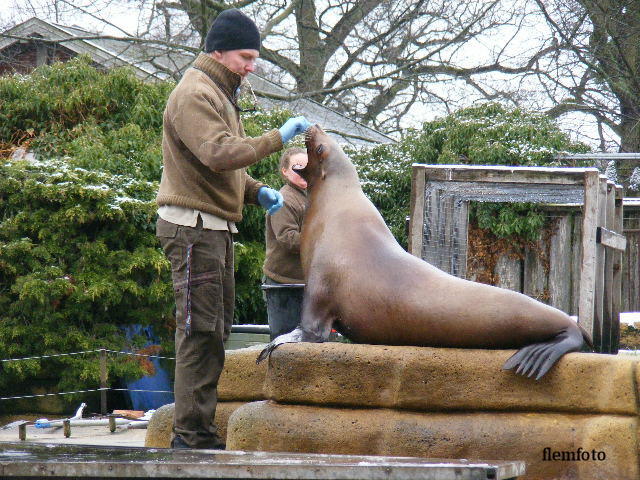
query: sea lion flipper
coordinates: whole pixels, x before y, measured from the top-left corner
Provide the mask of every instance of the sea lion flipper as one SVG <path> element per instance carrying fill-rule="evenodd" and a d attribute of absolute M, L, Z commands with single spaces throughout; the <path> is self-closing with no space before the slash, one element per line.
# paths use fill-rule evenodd
<path fill-rule="evenodd" d="M 525 360 L 520 365 L 516 373 L 530 378 L 540 365 L 544 362 L 548 355 L 547 354 L 548 345 L 543 343 L 541 344 L 534 344 L 533 347 Z"/>
<path fill-rule="evenodd" d="M 520 364 L 522 360 L 526 357 L 529 352 L 536 344 L 528 345 L 524 347 L 519 350 L 508 359 L 505 363 L 502 368 L 505 370 L 510 370 L 514 368 Z"/>
<path fill-rule="evenodd" d="M 311 332 L 304 330 L 299 326 L 291 332 L 278 336 L 272 341 L 261 351 L 256 360 L 256 364 L 261 363 L 264 359 L 268 358 L 273 351 L 280 345 L 286 343 L 309 342 L 313 342 L 318 343 L 327 340 Z"/>
<path fill-rule="evenodd" d="M 584 340 L 582 331 L 576 326 L 572 326 L 565 329 L 559 333 L 550 341 L 537 343 L 523 347 L 505 362 L 502 369 L 509 370 L 518 367 L 515 373 L 530 377 L 535 376 L 536 381 L 542 378 L 557 361 L 561 357 L 566 353 L 581 350 Z"/>
<path fill-rule="evenodd" d="M 538 370 L 538 375 L 535 377 L 537 381 L 544 376 L 547 372 L 565 352 L 561 351 L 557 349 L 550 349 L 549 354 L 546 359 L 546 360 Z"/>

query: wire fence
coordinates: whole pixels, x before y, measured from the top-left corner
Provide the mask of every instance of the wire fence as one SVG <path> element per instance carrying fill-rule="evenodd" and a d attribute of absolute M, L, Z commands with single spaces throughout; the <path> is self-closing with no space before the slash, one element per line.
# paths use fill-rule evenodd
<path fill-rule="evenodd" d="M 101 392 L 101 414 L 107 414 L 106 392 L 111 391 L 138 392 L 153 393 L 174 393 L 170 390 L 133 389 L 127 388 L 113 388 L 108 385 L 107 366 L 107 354 L 123 355 L 137 357 L 142 357 L 167 360 L 175 360 L 175 357 L 171 357 L 114 350 L 103 348 L 88 350 L 76 352 L 62 353 L 16 358 L 0 359 L 1 364 L 31 360 L 36 360 L 78 355 L 98 354 L 100 365 L 100 387 L 92 389 L 36 394 L 0 397 L 0 401 L 25 399 L 43 397 L 97 392 Z"/>

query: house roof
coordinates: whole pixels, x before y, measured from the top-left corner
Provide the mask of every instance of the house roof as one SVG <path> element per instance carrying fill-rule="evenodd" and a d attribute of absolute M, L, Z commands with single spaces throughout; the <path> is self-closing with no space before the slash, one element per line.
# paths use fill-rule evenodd
<path fill-rule="evenodd" d="M 88 54 L 96 64 L 109 68 L 128 66 L 133 68 L 137 76 L 143 79 L 156 79 L 163 80 L 169 78 L 167 71 L 183 72 L 192 62 L 196 53 L 166 49 L 159 46 L 109 38 L 81 38 L 77 40 L 67 41 L 72 38 L 98 36 L 94 33 L 75 26 L 64 26 L 34 17 L 0 34 L 0 51 L 22 41 L 16 37 L 30 37 L 34 36 L 54 41 L 65 40 L 61 45 L 77 54 Z M 327 129 L 339 142 L 359 146 L 395 142 L 392 138 L 360 123 L 311 99 L 303 98 L 282 99 L 273 97 L 290 97 L 290 91 L 259 75 L 251 73 L 248 77 L 258 99 L 258 103 L 265 109 L 283 108 L 304 116 L 313 123 L 317 123 Z"/>

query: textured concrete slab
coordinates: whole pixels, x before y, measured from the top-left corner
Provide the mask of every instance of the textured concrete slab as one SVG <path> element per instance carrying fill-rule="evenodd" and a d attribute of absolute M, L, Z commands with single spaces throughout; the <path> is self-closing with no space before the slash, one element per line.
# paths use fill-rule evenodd
<path fill-rule="evenodd" d="M 175 405 L 172 403 L 163 406 L 154 413 L 148 425 L 143 445 L 147 447 L 164 448 L 169 448 L 172 436 L 172 431 Z M 218 402 L 215 419 L 215 423 L 218 429 L 218 433 L 222 439 L 226 439 L 228 420 L 230 416 L 236 409 L 245 404 L 245 402 Z"/>
<path fill-rule="evenodd" d="M 514 351 L 364 345 L 333 343 L 315 344 L 283 344 L 270 356 L 266 387 L 267 397 L 283 404 L 305 404 L 404 409 L 423 411 L 535 411 L 585 413 L 638 414 L 637 367 L 640 359 L 598 354 L 574 353 L 565 355 L 542 380 L 535 381 L 501 369 L 503 364 Z"/>
<path fill-rule="evenodd" d="M 231 413 L 240 406 L 247 402 L 265 399 L 264 386 L 267 368 L 266 362 L 256 366 L 256 358 L 264 346 L 258 346 L 226 351 L 225 365 L 218 384 L 218 404 L 215 421 L 219 433 L 222 438 L 226 438 L 227 422 Z M 175 405 L 172 403 L 157 409 L 149 423 L 144 445 L 148 447 L 166 448 L 170 446 Z"/>
<path fill-rule="evenodd" d="M 31 446 L 19 444 L 0 444 L 0 475 L 4 478 L 10 478 L 50 476 L 79 479 L 118 478 L 181 478 L 303 480 L 496 480 L 515 478 L 524 473 L 525 467 L 522 462 L 479 462 L 391 457 L 282 454 L 261 452 L 232 452 L 162 449 Z"/>
<path fill-rule="evenodd" d="M 218 390 L 218 399 L 221 401 L 251 401 L 264 399 L 264 385 L 267 367 L 266 361 L 256 366 L 256 359 L 263 347 L 263 346 L 250 347 L 226 352 L 224 368 L 219 381 Z"/>
<path fill-rule="evenodd" d="M 305 406 L 282 405 L 267 401 L 246 404 L 234 412 L 228 422 L 227 449 L 347 454 L 394 455 L 447 458 L 523 460 L 527 463 L 527 479 L 601 479 L 634 480 L 639 479 L 637 434 L 638 422 L 636 416 L 538 413 L 432 413 L 397 411 L 386 409 L 351 409 Z M 579 448 L 598 458 L 573 460 L 567 455 L 563 461 L 553 452 L 577 452 Z"/>

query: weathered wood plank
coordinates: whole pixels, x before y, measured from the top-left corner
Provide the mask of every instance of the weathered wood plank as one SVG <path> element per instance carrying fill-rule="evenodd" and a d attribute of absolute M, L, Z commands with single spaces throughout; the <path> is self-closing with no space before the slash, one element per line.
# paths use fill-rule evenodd
<path fill-rule="evenodd" d="M 613 316 L 613 299 L 614 293 L 613 286 L 613 270 L 615 249 L 607 248 L 607 244 L 600 242 L 604 249 L 604 274 L 603 297 L 602 349 L 602 353 L 611 353 L 612 345 L 612 330 L 614 321 Z M 605 213 L 604 211 L 605 221 L 599 229 L 601 241 L 603 232 L 611 232 L 615 227 L 615 185 L 609 181 L 606 186 Z"/>
<path fill-rule="evenodd" d="M 622 311 L 640 311 L 640 201 L 635 198 L 625 198 L 623 201 L 624 223 L 624 228 L 623 232 L 627 239 L 627 246 L 623 258 L 623 271 L 622 290 L 623 294 Z"/>
<path fill-rule="evenodd" d="M 571 240 L 572 242 L 571 231 L 572 217 L 570 213 L 567 213 L 555 219 L 554 231 L 550 239 L 549 250 L 549 275 L 548 280 L 549 300 L 549 304 L 565 312 L 569 313 L 571 309 L 571 278 L 572 272 L 571 265 L 572 255 Z"/>
<path fill-rule="evenodd" d="M 625 267 L 625 282 L 623 283 L 626 303 L 623 307 L 624 311 L 640 311 L 640 295 L 637 294 L 640 290 L 640 233 L 636 232 L 628 234 L 629 242 L 627 247 L 624 265 Z"/>
<path fill-rule="evenodd" d="M 506 182 L 544 184 L 566 184 L 581 185 L 586 172 L 591 171 L 598 172 L 595 168 L 520 167 L 502 166 L 447 165 L 413 164 L 413 168 L 428 170 L 430 179 L 437 181 Z"/>
<path fill-rule="evenodd" d="M 594 334 L 593 339 L 597 352 L 603 352 L 604 348 L 603 341 L 603 323 L 605 312 L 604 297 L 605 275 L 605 247 L 596 243 L 596 250 L 594 288 Z M 597 217 L 597 226 L 606 225 L 607 191 L 607 178 L 602 175 L 599 178 L 598 208 Z"/>
<path fill-rule="evenodd" d="M 615 250 L 624 251 L 626 248 L 626 237 L 613 231 L 603 227 L 599 227 L 597 233 L 597 241 L 604 246 Z"/>
<path fill-rule="evenodd" d="M 440 202 L 440 219 L 439 226 L 440 226 L 438 247 L 439 251 L 439 268 L 448 273 L 453 274 L 452 258 L 454 254 L 453 247 L 454 199 L 451 195 L 446 195 Z"/>
<path fill-rule="evenodd" d="M 544 259 L 547 249 L 545 238 L 541 238 L 536 241 L 534 246 L 525 248 L 524 260 L 523 287 L 523 293 L 545 303 L 549 303 L 546 297 L 547 279 L 547 274 L 545 270 Z"/>
<path fill-rule="evenodd" d="M 622 267 L 623 251 L 614 251 L 613 278 L 613 288 L 612 309 L 613 313 L 612 320 L 611 343 L 611 354 L 618 354 L 620 340 L 620 314 L 622 306 L 622 293 L 621 289 L 622 279 Z M 621 186 L 616 185 L 615 190 L 614 225 L 615 232 L 622 233 L 623 229 L 623 197 L 624 193 Z"/>
<path fill-rule="evenodd" d="M 438 230 L 439 218 L 439 191 L 434 188 L 427 188 L 424 195 L 425 199 L 423 225 L 422 251 L 421 254 L 422 258 L 433 265 L 438 266 L 437 253 Z M 426 181 L 428 184 L 429 180 L 427 177 Z"/>
<path fill-rule="evenodd" d="M 523 293 L 522 292 L 522 263 L 518 258 L 513 258 L 507 254 L 503 254 L 497 259 L 494 271 L 496 278 L 496 286 Z"/>
<path fill-rule="evenodd" d="M 408 252 L 421 259 L 424 218 L 425 188 L 425 173 L 424 169 L 412 168 L 412 183 L 410 211 L 410 219 L 408 239 Z"/>
<path fill-rule="evenodd" d="M 581 273 L 583 257 L 582 232 L 583 216 L 580 210 L 572 219 L 571 246 L 571 302 L 570 315 L 579 315 L 581 283 Z"/>
<path fill-rule="evenodd" d="M 455 205 L 455 229 L 453 233 L 455 242 L 454 247 L 455 256 L 454 260 L 457 269 L 452 273 L 461 278 L 466 278 L 467 266 L 468 238 L 468 212 L 469 202 L 463 201 L 458 201 Z"/>
<path fill-rule="evenodd" d="M 585 195 L 583 208 L 582 235 L 582 255 L 580 277 L 579 310 L 578 315 L 579 321 L 583 327 L 593 338 L 595 334 L 595 299 L 594 295 L 596 284 L 596 244 L 595 239 L 598 220 L 599 173 L 590 171 L 585 173 Z"/>

